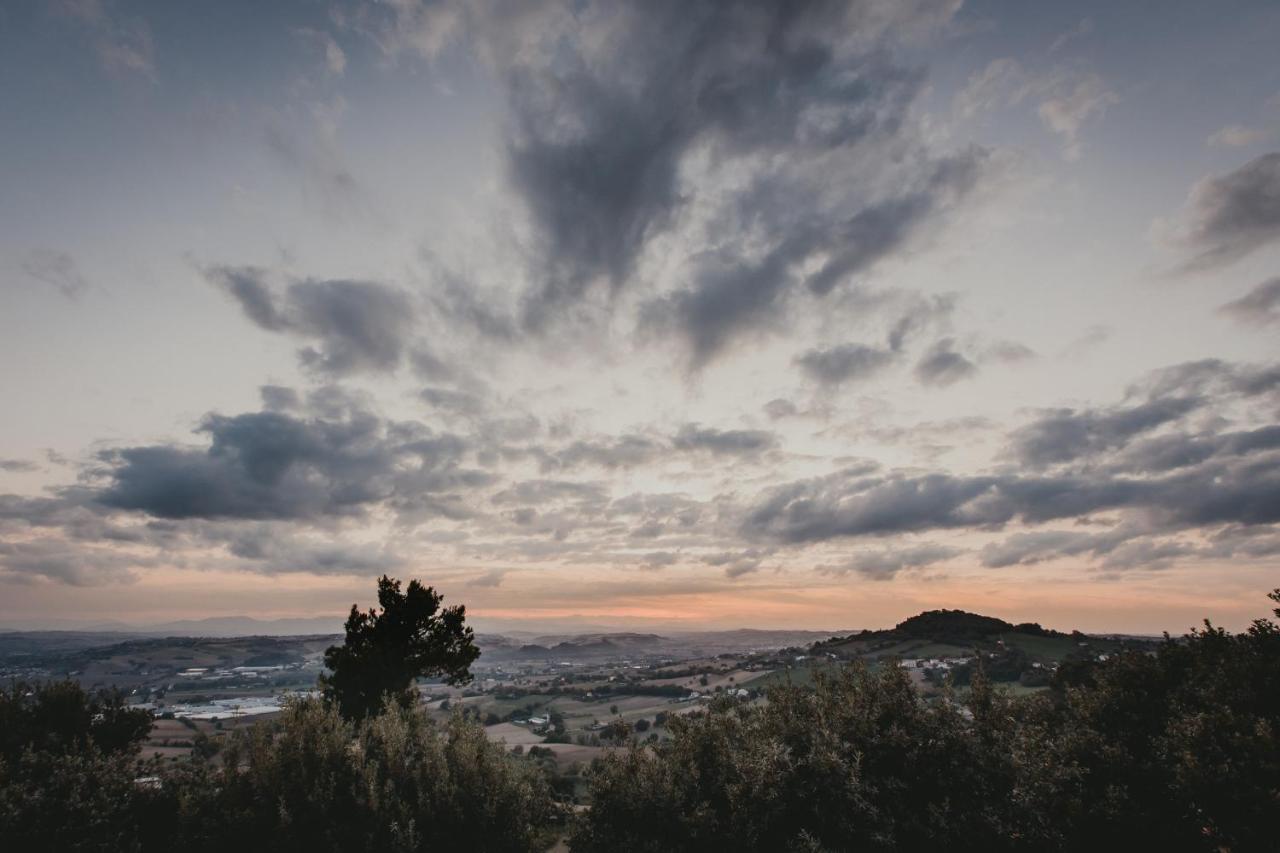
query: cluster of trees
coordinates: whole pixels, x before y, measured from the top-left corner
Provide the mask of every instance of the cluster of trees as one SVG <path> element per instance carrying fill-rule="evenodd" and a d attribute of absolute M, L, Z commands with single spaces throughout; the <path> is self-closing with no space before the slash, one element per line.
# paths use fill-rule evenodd
<path fill-rule="evenodd" d="M 653 748 L 634 748 L 605 758 L 591 778 L 592 807 L 577 822 L 571 841 L 574 851 L 783 850 L 1133 850 L 1272 851 L 1280 834 L 1280 625 L 1260 619 L 1245 634 L 1233 635 L 1209 625 L 1179 640 L 1167 640 L 1154 655 L 1131 651 L 1108 660 L 1065 667 L 1045 694 L 1017 700 L 993 688 L 990 679 L 977 670 L 963 704 L 955 694 L 933 703 L 921 701 L 904 670 L 889 666 L 874 672 L 857 663 L 818 680 L 814 689 L 786 685 L 772 690 L 765 706 L 723 705 L 702 716 L 670 720 L 671 739 Z"/>
<path fill-rule="evenodd" d="M 72 682 L 14 686 L 0 696 L 0 849 L 19 851 L 256 851 L 416 851 L 442 849 L 505 851 L 546 850 L 558 813 L 544 769 L 490 742 L 476 719 L 459 711 L 441 728 L 417 708 L 414 679 L 436 674 L 456 683 L 469 680 L 468 667 L 478 654 L 461 607 L 440 609 L 440 595 L 413 580 L 403 592 L 400 583 L 385 577 L 379 583 L 380 611 L 351 611 L 344 645 L 325 654 L 332 673 L 323 681 L 324 698 L 293 700 L 278 720 L 236 730 L 218 743 L 197 734 L 191 761 L 176 764 L 138 759 L 139 746 L 153 725 L 148 712 L 126 708 L 119 693 L 87 694 Z"/>
<path fill-rule="evenodd" d="M 414 851 L 455 848 L 482 851 L 531 851 L 547 847 L 555 807 L 543 773 L 488 741 L 481 726 L 458 715 L 439 728 L 419 711 L 391 705 L 356 725 L 343 719 L 333 703 L 300 699 L 289 705 L 279 720 L 232 731 L 216 755 L 198 751 L 187 763 L 140 762 L 135 743 L 112 751 L 83 740 L 75 750 L 51 752 L 29 746 L 15 758 L 0 760 L 0 835 L 4 849 L 18 851 L 195 851 L 260 850 L 283 851 Z"/>
<path fill-rule="evenodd" d="M 324 699 L 293 701 L 280 719 L 230 732 L 220 749 L 205 742 L 188 762 L 163 764 L 136 758 L 149 722 L 124 706 L 118 694 L 86 694 L 74 685 L 17 686 L 0 695 L 0 844 L 6 850 L 149 851 L 153 850 L 408 851 L 451 849 L 490 851 L 545 851 L 563 830 L 560 802 L 586 791 L 591 806 L 575 814 L 566 830 L 573 851 L 833 851 L 856 850 L 1060 851 L 1083 850 L 1271 851 L 1280 835 L 1280 626 L 1265 618 L 1237 636 L 1210 626 L 1158 648 L 1060 667 L 1048 692 L 1012 699 L 977 668 L 967 689 L 925 701 L 901 668 L 870 669 L 857 663 L 818 677 L 813 688 L 787 684 L 772 689 L 763 705 L 716 699 L 706 713 L 663 718 L 669 739 L 615 750 L 584 773 L 558 774 L 550 749 L 536 746 L 521 756 L 487 740 L 479 722 L 460 712 L 440 727 L 405 699 L 412 687 L 377 637 L 412 644 L 434 671 L 462 681 L 467 646 L 459 612 L 450 639 L 432 631 L 439 597 L 416 597 L 417 628 L 377 629 L 380 620 L 409 613 L 397 583 L 386 582 L 383 613 L 352 614 L 363 646 L 357 654 L 339 655 Z M 369 660 L 386 676 L 383 685 L 342 669 Z M 618 719 L 620 741 L 628 740 L 630 726 Z"/>

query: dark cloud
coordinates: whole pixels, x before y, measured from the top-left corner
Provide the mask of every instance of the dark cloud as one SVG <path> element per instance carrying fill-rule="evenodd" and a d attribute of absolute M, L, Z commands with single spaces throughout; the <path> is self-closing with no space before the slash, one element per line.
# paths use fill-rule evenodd
<path fill-rule="evenodd" d="M 394 371 L 402 364 L 413 336 L 415 312 L 412 300 L 402 291 L 380 283 L 343 280 L 304 280 L 291 283 L 279 297 L 268 284 L 265 271 L 250 267 L 213 267 L 206 270 L 207 277 L 234 297 L 250 320 L 265 330 L 289 334 L 316 342 L 299 350 L 299 358 L 304 367 L 319 373 L 338 376 L 359 372 Z"/>
<path fill-rule="evenodd" d="M 1071 461 L 1081 457 L 1119 448 L 1138 435 L 1177 421 L 1204 405 L 1204 399 L 1196 397 L 1172 397 L 1157 399 L 1134 406 L 1099 410 L 1058 409 L 1043 413 L 1038 419 L 1012 432 L 1011 452 L 1021 464 L 1036 467 Z"/>
<path fill-rule="evenodd" d="M 915 367 L 915 375 L 922 384 L 940 387 L 945 387 L 976 374 L 977 366 L 962 354 L 955 350 L 955 341 L 951 338 L 945 338 L 936 342 L 924 355 Z"/>
<path fill-rule="evenodd" d="M 460 466 L 467 443 L 453 435 L 435 433 L 421 425 L 385 421 L 366 411 L 352 409 L 342 419 L 302 418 L 271 410 L 228 417 L 210 413 L 196 430 L 212 440 L 207 448 L 160 445 L 125 448 L 102 453 L 101 462 L 107 483 L 97 497 L 97 503 L 112 509 L 140 511 L 161 519 L 214 518 L 313 520 L 326 517 L 356 516 L 380 504 L 410 513 L 428 507 L 447 515 L 442 502 L 489 483 L 489 475 Z"/>
<path fill-rule="evenodd" d="M 683 257 L 688 285 L 648 305 L 646 325 L 668 327 L 686 336 L 697 364 L 705 362 L 741 332 L 769 326 L 792 294 L 826 294 L 898 249 L 974 184 L 984 157 L 979 151 L 937 158 L 910 127 L 909 111 L 924 82 L 922 72 L 896 63 L 890 50 L 903 33 L 946 21 L 955 3 L 852 4 L 838 0 L 812 0 L 783 4 L 751 0 L 707 4 L 662 0 L 640 5 L 593 3 L 533 3 L 514 14 L 505 6 L 481 3 L 443 5 L 427 16 L 396 8 L 387 40 L 436 49 L 453 21 L 491 64 L 505 90 L 510 110 L 507 156 L 510 181 L 524 204 L 535 235 L 534 281 L 522 304 L 523 323 L 533 329 L 578 313 L 586 302 L 633 286 L 646 253 L 687 225 L 696 201 L 715 206 L 706 224 L 716 249 Z M 731 169 L 749 176 L 730 188 L 721 179 Z"/>
<path fill-rule="evenodd" d="M 887 342 L 889 349 L 895 352 L 901 351 L 911 339 L 926 329 L 946 324 L 955 308 L 956 298 L 955 294 L 944 294 L 928 297 L 918 297 L 900 316 L 890 328 Z"/>
<path fill-rule="evenodd" d="M 147 565 L 148 561 L 100 548 L 87 548 L 80 544 L 56 540 L 41 540 L 30 542 L 0 542 L 0 578 L 21 581 L 39 578 L 75 586 L 97 585 L 106 582 L 129 582 L 137 578 L 134 569 Z"/>
<path fill-rule="evenodd" d="M 776 434 L 763 430 L 720 430 L 691 423 L 683 426 L 674 435 L 663 435 L 655 432 L 627 433 L 617 436 L 597 436 L 579 439 L 557 449 L 540 449 L 535 452 L 542 470 L 567 470 L 585 466 L 597 467 L 608 470 L 636 468 L 679 457 L 683 454 L 709 454 L 723 457 L 734 456 L 748 461 L 778 448 L 780 440 Z"/>
<path fill-rule="evenodd" d="M 651 463 L 668 450 L 667 444 L 652 437 L 639 434 L 625 434 L 617 437 L 601 437 L 577 440 L 555 453 L 549 453 L 544 456 L 542 463 L 544 469 L 561 468 L 572 468 L 587 465 L 608 469 L 625 469 L 638 467 Z"/>
<path fill-rule="evenodd" d="M 795 416 L 799 414 L 799 410 L 795 403 L 789 400 L 781 398 L 776 398 L 764 404 L 763 409 L 770 419 L 775 420 Z"/>
<path fill-rule="evenodd" d="M 289 411 L 298 409 L 302 403 L 300 397 L 295 389 L 283 386 L 271 385 L 264 385 L 259 387 L 259 393 L 264 409 L 270 411 Z"/>
<path fill-rule="evenodd" d="M 981 549 L 980 555 L 983 565 L 995 568 L 1031 564 L 1058 557 L 1082 554 L 1095 549 L 1097 536 L 1083 531 L 1045 530 L 1018 533 L 1002 541 L 990 543 Z"/>
<path fill-rule="evenodd" d="M 758 571 L 762 566 L 765 559 L 773 552 L 769 549 L 750 548 L 744 550 L 720 552 L 703 555 L 701 561 L 709 566 L 722 567 L 727 578 L 734 579 Z"/>
<path fill-rule="evenodd" d="M 1243 297 L 1223 305 L 1218 309 L 1221 313 L 1242 324 L 1253 326 L 1263 326 L 1280 323 L 1280 276 L 1258 284 Z"/>
<path fill-rule="evenodd" d="M 39 465 L 33 462 L 27 460 L 13 459 L 0 459 L 0 471 L 15 473 L 26 473 L 41 470 Z"/>
<path fill-rule="evenodd" d="M 1155 564 L 1192 553 L 1184 543 L 1167 538 L 1189 531 L 1275 526 L 1280 520 L 1280 427 L 1272 424 L 1232 431 L 1194 432 L 1174 431 L 1191 412 L 1220 407 L 1233 400 L 1280 394 L 1280 371 L 1273 365 L 1236 365 L 1209 359 L 1153 372 L 1129 392 L 1146 400 L 1104 409 L 1051 411 L 1010 434 L 1010 449 L 1021 468 L 989 474 L 960 475 L 943 472 L 895 471 L 876 473 L 853 469 L 769 488 L 743 513 L 740 530 L 754 537 L 794 543 L 952 529 L 995 530 L 1016 522 L 1031 526 L 1067 519 L 1080 521 L 1115 512 L 1123 522 L 1106 532 L 1030 531 L 989 547 L 983 554 L 988 565 L 1008 565 L 1088 552 L 1116 569 L 1139 564 L 1145 555 Z"/>
<path fill-rule="evenodd" d="M 887 550 L 861 552 L 842 564 L 831 566 L 819 566 L 818 571 L 831 575 L 845 575 L 854 573 L 873 580 L 890 580 L 904 570 L 924 567 L 950 559 L 963 553 L 960 549 L 928 543 L 919 545 Z"/>
<path fill-rule="evenodd" d="M 536 506 L 541 505 L 567 502 L 588 505 L 602 506 L 608 503 L 609 497 L 607 490 L 602 484 L 546 479 L 539 479 L 515 483 L 494 495 L 491 500 L 496 504 L 519 504 Z"/>
<path fill-rule="evenodd" d="M 72 300 L 78 299 L 88 288 L 88 283 L 80 272 L 74 258 L 65 251 L 46 249 L 36 249 L 28 253 L 21 264 L 21 268 L 28 276 L 54 287 L 65 297 Z"/>
<path fill-rule="evenodd" d="M 1258 157 L 1226 175 L 1205 178 L 1193 188 L 1187 203 L 1186 222 L 1180 236 L 1181 241 L 1197 253 L 1184 267 L 1189 270 L 1204 270 L 1235 262 L 1258 249 L 1280 239 L 1280 152 L 1272 152 Z"/>
<path fill-rule="evenodd" d="M 796 363 L 807 376 L 823 385 L 834 386 L 849 382 L 870 378 L 892 363 L 895 357 L 892 351 L 859 344 L 846 344 L 840 346 L 809 350 L 796 359 Z"/>
<path fill-rule="evenodd" d="M 237 525 L 225 530 L 204 531 L 204 537 L 212 542 L 220 544 L 232 555 L 240 559 L 238 567 L 265 574 L 298 573 L 369 576 L 393 571 L 404 564 L 403 557 L 386 547 L 313 541 L 308 537 L 297 536 L 277 523 L 254 523 L 249 525 Z"/>
<path fill-rule="evenodd" d="M 1081 474 L 1044 477 L 1019 477 L 1015 475 L 959 476 L 943 473 L 916 475 L 897 473 L 875 478 L 850 478 L 840 475 L 799 481 L 769 490 L 745 515 L 743 533 L 794 543 L 816 542 L 831 539 L 962 528 L 997 529 L 1015 520 L 1035 524 L 1121 508 L 1145 512 L 1174 528 L 1230 524 L 1273 524 L 1280 520 L 1280 455 L 1273 452 L 1230 460 L 1218 460 L 1161 478 L 1091 478 Z"/>
<path fill-rule="evenodd" d="M 735 336 L 747 331 L 765 329 L 779 323 L 788 297 L 805 292 L 820 298 L 898 249 L 929 221 L 932 215 L 955 204 L 977 181 L 986 153 L 974 150 L 933 165 L 919 190 L 863 208 L 846 218 L 813 214 L 801 197 L 819 190 L 771 187 L 739 202 L 744 208 L 735 218 L 743 246 L 702 255 L 694 268 L 694 284 L 648 305 L 643 320 L 648 327 L 675 328 L 689 340 L 695 366 L 707 362 Z M 753 261 L 745 245 L 756 240 L 761 229 L 773 240 L 771 249 Z"/>
<path fill-rule="evenodd" d="M 449 413 L 466 416 L 480 416 L 487 410 L 488 405 L 484 397 L 470 392 L 438 387 L 426 387 L 418 394 L 424 402 L 436 409 Z"/>
<path fill-rule="evenodd" d="M 675 449 L 685 451 L 703 451 L 722 456 L 755 456 L 778 447 L 780 441 L 775 433 L 762 430 L 723 430 L 702 427 L 693 423 L 683 426 L 673 439 L 672 444 Z"/>

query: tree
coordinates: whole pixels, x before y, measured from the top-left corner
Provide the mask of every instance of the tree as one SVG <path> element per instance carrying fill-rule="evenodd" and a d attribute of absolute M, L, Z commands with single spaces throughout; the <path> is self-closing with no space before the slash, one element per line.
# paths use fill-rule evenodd
<path fill-rule="evenodd" d="M 325 662 L 331 672 L 320 680 L 326 698 L 334 702 L 345 719 L 359 721 L 377 713 L 387 703 L 411 708 L 417 696 L 412 684 L 417 677 L 442 676 L 451 684 L 467 683 L 472 678 L 469 669 L 480 653 L 474 644 L 473 630 L 465 625 L 465 606 L 459 605 L 441 609 L 442 595 L 412 579 L 403 593 L 400 581 L 384 575 L 378 582 L 378 598 L 382 612 L 372 609 L 362 613 L 354 604 L 345 625 L 345 644 L 326 649 Z"/>
<path fill-rule="evenodd" d="M 30 684 L 19 682 L 0 692 L 0 758 L 13 761 L 27 748 L 46 753 L 70 754 L 80 752 L 91 745 L 104 753 L 133 753 L 152 728 L 152 718 L 148 711 L 128 707 L 120 690 L 102 690 L 89 694 L 74 681 L 66 681 Z"/>

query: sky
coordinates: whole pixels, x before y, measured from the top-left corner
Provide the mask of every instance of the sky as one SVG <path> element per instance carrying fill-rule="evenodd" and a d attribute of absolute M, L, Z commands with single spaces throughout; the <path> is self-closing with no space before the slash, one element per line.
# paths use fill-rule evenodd
<path fill-rule="evenodd" d="M 65 627 L 220 616 L 313 617 L 369 602 L 381 573 L 430 582 L 481 628 L 877 628 L 938 606 L 1091 631 L 1179 632 L 1206 617 L 1237 631 L 1262 612 L 1280 574 L 1280 8 L 1269 0 L 1031 3 L 1008 0 L 655 0 L 651 2 L 423 0 L 178 3 L 137 0 L 11 0 L 0 14 L 0 627 Z"/>

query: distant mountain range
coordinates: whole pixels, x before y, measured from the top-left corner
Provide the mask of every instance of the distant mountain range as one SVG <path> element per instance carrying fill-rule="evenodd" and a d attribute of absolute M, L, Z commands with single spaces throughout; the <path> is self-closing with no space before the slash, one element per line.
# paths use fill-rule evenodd
<path fill-rule="evenodd" d="M 143 636 L 173 636 L 206 637 L 334 635 L 342 633 L 344 618 L 321 617 L 309 618 L 291 618 L 264 620 L 241 616 L 224 616 L 190 620 L 180 620 L 151 624 L 140 624 L 115 621 L 85 622 L 73 622 L 66 620 L 43 621 L 39 623 L 20 622 L 0 624 L 0 631 L 29 633 L 34 632 L 59 631 L 83 633 L 104 633 Z"/>

